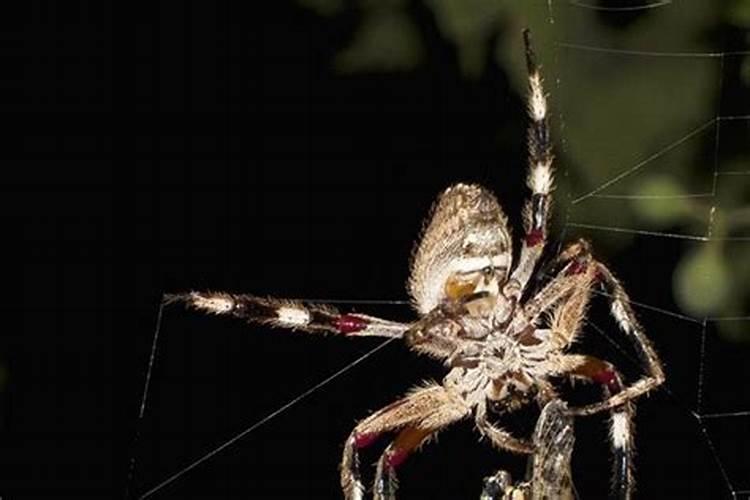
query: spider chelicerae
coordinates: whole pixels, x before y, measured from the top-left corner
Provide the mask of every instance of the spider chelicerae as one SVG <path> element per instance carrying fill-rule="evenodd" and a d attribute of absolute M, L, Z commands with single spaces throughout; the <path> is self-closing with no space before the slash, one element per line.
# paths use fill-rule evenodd
<path fill-rule="evenodd" d="M 530 456 L 540 468 L 545 466 L 545 449 L 557 443 L 560 459 L 569 458 L 572 441 L 569 417 L 610 411 L 610 437 L 614 455 L 612 494 L 618 498 L 630 498 L 634 487 L 633 466 L 633 400 L 665 381 L 660 361 L 636 319 L 624 288 L 607 267 L 593 258 L 589 244 L 582 239 L 566 246 L 554 259 L 553 276 L 539 276 L 545 283 L 536 294 L 527 293 L 545 245 L 553 184 L 553 165 L 546 99 L 528 31 L 524 31 L 529 84 L 528 110 L 531 120 L 528 130 L 529 168 L 527 183 L 532 192 L 523 209 L 524 233 L 519 259 L 513 266 L 512 242 L 507 219 L 494 194 L 479 185 L 455 184 L 440 195 L 414 255 L 408 289 L 419 318 L 410 323 L 397 322 L 358 313 L 343 313 L 329 306 L 282 299 L 216 292 L 192 292 L 168 297 L 202 311 L 304 332 L 403 339 L 409 348 L 441 360 L 449 370 L 441 384 L 431 383 L 414 388 L 403 397 L 359 422 L 345 443 L 340 468 L 340 483 L 347 500 L 364 498 L 365 487 L 360 477 L 358 452 L 385 434 L 397 433 L 378 461 L 373 492 L 376 499 L 395 499 L 397 469 L 410 453 L 446 427 L 462 419 L 473 418 L 479 433 L 501 450 Z M 567 353 L 581 330 L 590 296 L 596 285 L 603 285 L 611 302 L 611 312 L 624 336 L 634 345 L 646 375 L 626 386 L 612 363 L 588 355 Z M 488 416 L 489 412 L 509 413 L 531 402 L 539 404 L 548 423 L 538 425 L 534 440 L 517 437 L 496 425 Z M 551 379 L 577 379 L 600 384 L 604 395 L 602 401 L 574 408 L 561 403 Z M 531 493 L 533 487 L 514 487 L 503 471 L 486 479 L 482 498 L 548 497 Z M 562 490 L 548 484 L 545 490 L 562 497 Z M 557 470 L 558 482 L 565 483 L 566 472 Z"/>

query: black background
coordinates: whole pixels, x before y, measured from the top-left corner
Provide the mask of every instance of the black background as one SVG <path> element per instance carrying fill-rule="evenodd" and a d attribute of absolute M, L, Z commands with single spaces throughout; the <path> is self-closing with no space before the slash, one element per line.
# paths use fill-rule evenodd
<path fill-rule="evenodd" d="M 493 63 L 477 82 L 461 80 L 454 50 L 439 37 L 432 16 L 415 1 L 413 8 L 428 47 L 428 62 L 410 74 L 338 76 L 329 61 L 354 28 L 354 13 L 329 24 L 288 2 L 270 2 L 263 10 L 203 2 L 164 2 L 150 6 L 29 2 L 3 6 L 3 119 L 10 129 L 3 147 L 3 215 L 8 231 L 8 277 L 22 279 L 5 303 L 10 316 L 22 315 L 22 329 L 8 328 L 1 353 L 9 374 L 3 397 L 2 498 L 99 498 L 137 496 L 376 346 L 377 340 L 355 341 L 272 332 L 171 307 L 164 309 L 145 417 L 137 418 L 161 293 L 193 289 L 224 290 L 313 299 L 406 299 L 404 288 L 412 246 L 435 195 L 456 180 L 481 182 L 496 191 L 518 229 L 524 173 L 524 118 L 522 97 L 512 92 L 502 71 Z M 157 493 L 152 498 L 337 498 L 340 447 L 354 423 L 424 379 L 440 379 L 442 368 L 394 343 Z M 695 405 L 701 324 L 646 312 L 642 318 L 664 356 L 669 373 L 689 374 L 691 380 L 670 380 L 671 397 L 663 390 L 639 405 L 638 470 L 641 498 L 723 498 L 727 486 L 689 408 Z M 522 464 L 478 441 L 468 422 L 449 429 L 402 468 L 402 498 L 477 498 L 483 477 L 502 465 L 521 475 Z M 641 302 L 671 308 L 671 268 L 687 244 L 643 238 L 609 260 Z M 745 351 L 714 343 L 709 323 L 707 350 L 713 357 L 705 388 L 714 411 L 747 409 Z M 603 419 L 591 418 L 579 424 L 573 475 L 582 498 L 602 498 L 607 490 L 609 460 Z M 722 463 L 734 479 L 746 476 L 748 425 L 728 420 L 707 425 Z M 355 305 L 355 310 L 403 319 L 413 316 L 406 305 Z M 617 361 L 632 376 L 632 364 L 599 338 L 586 347 Z M 592 312 L 597 323 L 614 332 L 602 309 Z M 376 451 L 366 454 L 365 465 L 376 461 Z M 519 418 L 513 429 L 531 428 Z"/>

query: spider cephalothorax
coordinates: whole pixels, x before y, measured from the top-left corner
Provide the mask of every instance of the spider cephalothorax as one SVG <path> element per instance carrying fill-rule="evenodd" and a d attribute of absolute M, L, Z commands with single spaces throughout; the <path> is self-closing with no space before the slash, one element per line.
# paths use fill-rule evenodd
<path fill-rule="evenodd" d="M 589 245 L 583 241 L 573 242 L 553 258 L 553 276 L 539 275 L 542 287 L 532 295 L 528 289 L 545 244 L 553 183 L 551 146 L 547 121 L 547 106 L 540 75 L 525 33 L 529 74 L 529 164 L 528 185 L 532 193 L 524 208 L 524 232 L 519 258 L 513 263 L 512 241 L 507 219 L 493 193 L 478 185 L 458 184 L 446 189 L 439 197 L 414 256 L 408 287 L 419 318 L 409 323 L 396 322 L 361 314 L 341 313 L 332 307 L 249 295 L 194 292 L 170 297 L 200 310 L 307 332 L 327 332 L 352 336 L 377 336 L 403 339 L 410 348 L 441 360 L 449 370 L 441 384 L 432 383 L 414 389 L 401 399 L 360 421 L 346 441 L 341 464 L 341 483 L 346 499 L 363 499 L 365 488 L 359 476 L 358 452 L 385 434 L 397 433 L 378 461 L 374 491 L 375 499 L 395 498 L 397 466 L 413 451 L 449 424 L 472 417 L 479 432 L 499 449 L 532 456 L 534 477 L 545 478 L 556 462 L 569 460 L 573 434 L 567 417 L 608 411 L 611 415 L 611 440 L 615 455 L 613 493 L 619 498 L 630 498 L 633 487 L 632 400 L 659 385 L 665 379 L 658 358 L 634 316 L 626 291 L 608 269 L 592 257 Z M 612 364 L 592 356 L 567 353 L 581 329 L 592 289 L 601 283 L 611 301 L 611 311 L 623 333 L 633 344 L 647 373 L 639 380 L 626 387 Z M 514 436 L 488 420 L 488 409 L 511 412 L 532 401 L 545 409 L 533 441 Z M 513 487 L 504 473 L 487 478 L 482 498 L 518 498 L 539 493 L 546 498 L 571 481 L 564 467 L 559 475 L 527 490 Z M 601 385 L 604 397 L 601 402 L 571 409 L 559 400 L 551 380 L 558 378 L 579 379 Z"/>

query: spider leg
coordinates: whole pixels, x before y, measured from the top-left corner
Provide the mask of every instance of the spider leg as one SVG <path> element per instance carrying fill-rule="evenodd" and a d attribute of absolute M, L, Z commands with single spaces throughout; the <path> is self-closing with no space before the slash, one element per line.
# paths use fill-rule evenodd
<path fill-rule="evenodd" d="M 561 274 L 580 279 L 573 288 L 559 291 L 557 304 L 552 317 L 550 332 L 545 341 L 552 344 L 553 351 L 560 352 L 574 341 L 582 323 L 590 296 L 590 290 L 595 280 L 601 276 L 600 264 L 591 259 L 587 249 L 578 247 L 574 244 L 563 252 L 563 258 L 575 257 Z M 619 405 L 603 408 L 611 412 L 611 442 L 614 456 L 612 493 L 617 499 L 631 499 L 634 484 L 632 460 L 634 446 L 632 438 L 632 419 L 634 410 L 629 398 Z M 547 373 L 565 375 L 601 384 L 606 402 L 624 392 L 621 377 L 613 365 L 590 356 L 557 354 L 552 356 L 548 362 Z M 562 286 L 553 284 L 562 278 L 557 277 L 547 288 L 554 291 Z M 580 414 L 583 408 L 572 408 L 568 411 L 572 414 Z M 544 289 L 540 295 L 544 295 Z"/>
<path fill-rule="evenodd" d="M 524 307 L 524 313 L 532 322 L 545 312 L 552 308 L 557 306 L 553 321 L 552 335 L 563 338 L 558 338 L 557 346 L 561 348 L 572 342 L 579 329 L 580 323 L 589 299 L 590 289 L 597 277 L 596 267 L 591 265 L 592 260 L 588 243 L 584 239 L 570 245 L 561 253 L 560 260 L 566 263 L 557 275 L 538 293 L 527 301 Z"/>
<path fill-rule="evenodd" d="M 439 430 L 469 415 L 471 408 L 460 395 L 437 384 L 431 384 L 424 387 L 417 388 L 403 398 L 387 406 L 360 422 L 352 432 L 345 444 L 341 465 L 341 484 L 346 500 L 357 500 L 363 498 L 365 488 L 360 478 L 358 452 L 372 443 L 384 433 L 396 430 L 402 430 L 398 437 L 388 447 L 379 461 L 375 487 L 376 498 L 386 500 L 394 497 L 396 489 L 396 480 L 395 471 L 413 450 Z"/>
<path fill-rule="evenodd" d="M 583 319 L 589 296 L 589 291 L 595 280 L 601 281 L 608 289 L 611 305 L 611 312 L 617 322 L 620 329 L 634 346 L 647 375 L 601 402 L 571 410 L 580 415 L 589 415 L 617 407 L 654 389 L 664 382 L 665 376 L 658 355 L 637 320 L 628 296 L 622 285 L 604 264 L 593 259 L 590 254 L 588 243 L 582 240 L 567 247 L 561 254 L 561 259 L 569 261 L 559 274 L 539 293 L 524 306 L 524 312 L 532 321 L 549 308 L 563 300 L 562 304 L 557 308 L 553 319 L 552 338 L 556 343 L 555 347 L 562 349 L 573 341 Z"/>
<path fill-rule="evenodd" d="M 558 275 L 524 305 L 524 312 L 532 323 L 547 310 L 555 306 L 551 338 L 556 348 L 562 349 L 573 342 L 583 320 L 591 289 L 595 281 L 601 281 L 608 289 L 611 302 L 611 312 L 621 329 L 634 346 L 647 375 L 626 388 L 622 393 L 615 394 L 603 402 L 578 409 L 579 414 L 586 415 L 608 410 L 655 388 L 664 381 L 664 373 L 658 355 L 643 331 L 637 320 L 630 304 L 630 300 L 622 285 L 605 265 L 591 257 L 589 244 L 583 239 L 568 246 L 561 254 L 560 260 L 568 261 Z"/>
<path fill-rule="evenodd" d="M 645 336 L 640 325 L 637 320 L 630 304 L 630 299 L 621 284 L 604 264 L 596 262 L 597 274 L 607 287 L 611 298 L 611 312 L 617 322 L 620 329 L 632 343 L 647 374 L 628 386 L 601 402 L 589 405 L 573 410 L 575 414 L 588 415 L 612 409 L 640 396 L 654 389 L 664 382 L 665 378 L 664 372 L 659 358 L 649 339 Z"/>
<path fill-rule="evenodd" d="M 524 35 L 529 83 L 528 110 L 531 121 L 528 130 L 529 169 L 526 183 L 532 192 L 532 196 L 524 205 L 523 214 L 525 234 L 519 262 L 511 277 L 511 286 L 517 286 L 519 295 L 525 288 L 542 253 L 547 236 L 546 231 L 550 211 L 551 193 L 554 184 L 552 164 L 554 160 L 547 115 L 547 100 L 543 89 L 541 76 L 532 48 L 529 30 L 525 30 Z"/>
<path fill-rule="evenodd" d="M 610 409 L 610 439 L 614 457 L 612 493 L 615 498 L 626 500 L 631 498 L 635 483 L 633 469 L 634 443 L 633 439 L 634 429 L 633 419 L 634 415 L 634 407 L 629 400 L 619 406 Z M 612 364 L 592 356 L 580 355 L 565 355 L 563 360 L 559 360 L 561 364 L 574 367 L 567 371 L 568 376 L 600 384 L 606 400 L 617 394 L 622 394 L 624 389 L 620 374 Z M 570 414 L 575 414 L 579 409 L 574 407 L 570 409 Z"/>
<path fill-rule="evenodd" d="M 515 437 L 503 429 L 498 427 L 488 420 L 487 413 L 486 402 L 483 401 L 478 404 L 475 416 L 475 423 L 480 434 L 488 438 L 493 445 L 497 448 L 518 454 L 530 454 L 534 452 L 534 448 L 533 444 L 526 440 Z"/>
<path fill-rule="evenodd" d="M 551 332 L 547 338 L 555 351 L 561 351 L 573 342 L 584 318 L 591 288 L 595 280 L 603 280 L 611 290 L 612 312 L 622 330 L 633 340 L 649 375 L 627 387 L 623 385 L 621 377 L 613 365 L 590 356 L 566 355 L 560 354 L 549 359 L 548 373 L 565 374 L 602 384 L 605 400 L 589 405 L 569 409 L 571 415 L 588 415 L 603 411 L 611 411 L 611 439 L 615 460 L 614 464 L 612 493 L 619 499 L 631 499 L 634 483 L 632 457 L 633 453 L 632 424 L 634 409 L 631 401 L 661 383 L 664 377 L 659 360 L 653 348 L 642 332 L 631 308 L 628 297 L 621 285 L 604 265 L 590 258 L 587 248 L 578 247 L 574 243 L 562 254 L 563 258 L 573 258 L 560 274 L 567 277 L 580 278 L 581 282 L 565 286 L 561 282 L 564 278 L 557 277 L 532 301 L 542 301 L 529 311 L 539 314 L 545 310 L 548 304 L 557 304 L 552 319 Z M 539 299 L 545 295 L 546 290 L 550 290 L 549 295 L 554 298 Z"/>
<path fill-rule="evenodd" d="M 410 426 L 400 431 L 396 438 L 387 448 L 378 461 L 374 485 L 374 500 L 391 500 L 395 499 L 397 488 L 396 468 L 405 460 L 410 453 L 418 448 L 429 439 L 430 436 L 434 434 L 434 430 Z"/>
<path fill-rule="evenodd" d="M 366 315 L 349 313 L 343 314 L 331 306 L 320 304 L 307 304 L 292 300 L 272 298 L 265 298 L 244 294 L 231 294 L 219 292 L 192 292 L 183 294 L 167 295 L 166 303 L 182 302 L 191 308 L 210 314 L 233 316 L 254 323 L 267 324 L 278 327 L 314 333 L 336 333 L 351 336 L 400 337 L 409 328 L 408 324 L 390 321 Z"/>

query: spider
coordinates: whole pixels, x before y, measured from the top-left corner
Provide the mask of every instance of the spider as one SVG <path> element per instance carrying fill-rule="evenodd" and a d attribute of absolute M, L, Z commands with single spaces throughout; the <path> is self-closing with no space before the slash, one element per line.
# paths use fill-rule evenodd
<path fill-rule="evenodd" d="M 553 278 L 534 272 L 545 247 L 553 186 L 553 161 L 546 98 L 527 29 L 524 33 L 529 84 L 528 109 L 530 120 L 528 130 L 529 168 L 527 182 L 532 194 L 523 207 L 524 233 L 519 259 L 513 266 L 512 239 L 505 214 L 493 193 L 479 185 L 455 184 L 440 194 L 413 257 L 408 289 L 419 318 L 408 324 L 357 313 L 343 313 L 329 306 L 282 299 L 216 292 L 192 292 L 169 297 L 203 312 L 237 317 L 251 322 L 311 333 L 331 333 L 354 337 L 381 337 L 402 339 L 410 349 L 442 361 L 449 371 L 442 382 L 415 387 L 402 398 L 359 421 L 345 442 L 340 468 L 340 482 L 346 500 L 362 499 L 366 490 L 360 475 L 358 453 L 386 434 L 397 433 L 377 462 L 373 493 L 376 500 L 394 499 L 397 487 L 396 470 L 412 452 L 448 425 L 472 417 L 479 433 L 500 450 L 534 457 L 536 444 L 497 426 L 489 417 L 490 410 L 503 415 L 535 401 L 541 408 L 559 398 L 551 379 L 563 378 L 578 379 L 601 385 L 603 400 L 585 406 L 565 408 L 565 415 L 589 415 L 606 411 L 610 413 L 610 439 L 614 457 L 612 492 L 616 498 L 630 499 L 634 488 L 633 465 L 633 400 L 663 383 L 664 375 L 659 358 L 636 319 L 626 291 L 610 270 L 592 256 L 590 245 L 582 239 L 566 246 L 553 260 Z M 611 303 L 611 312 L 623 334 L 633 344 L 646 373 L 627 387 L 613 364 L 589 355 L 567 353 L 580 331 L 593 288 L 603 284 Z M 506 491 L 507 476 L 486 479 L 483 498 L 500 498 Z M 534 294 L 529 288 L 533 278 L 545 279 L 545 284 Z"/>

